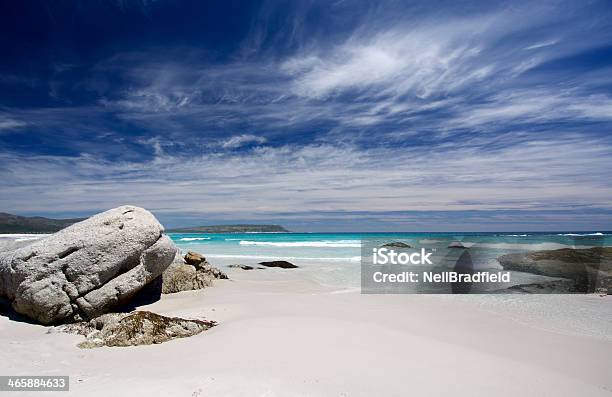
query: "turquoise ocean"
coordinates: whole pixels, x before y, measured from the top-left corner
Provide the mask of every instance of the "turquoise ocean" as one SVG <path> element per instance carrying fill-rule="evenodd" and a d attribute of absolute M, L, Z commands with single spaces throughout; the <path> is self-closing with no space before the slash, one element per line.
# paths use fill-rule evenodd
<path fill-rule="evenodd" d="M 323 285 L 342 288 L 358 288 L 360 284 L 361 247 L 367 241 L 370 246 L 373 241 L 381 244 L 399 241 L 406 243 L 415 248 L 424 248 L 442 253 L 449 252 L 448 245 L 455 241 L 460 241 L 465 247 L 472 247 L 474 267 L 479 270 L 497 271 L 502 269 L 497 258 L 503 254 L 566 248 L 585 248 L 612 245 L 612 232 L 594 231 L 590 232 L 560 232 L 538 233 L 529 232 L 499 233 L 243 233 L 221 234 L 169 234 L 173 241 L 184 251 L 193 250 L 201 253 L 214 265 L 224 268 L 232 264 L 256 265 L 259 261 L 286 260 L 300 266 L 299 273 Z M 513 273 L 513 284 L 537 282 L 543 277 L 520 273 Z M 441 253 L 438 262 L 444 266 L 446 258 Z M 452 268 L 452 261 L 448 261 L 447 265 Z"/>

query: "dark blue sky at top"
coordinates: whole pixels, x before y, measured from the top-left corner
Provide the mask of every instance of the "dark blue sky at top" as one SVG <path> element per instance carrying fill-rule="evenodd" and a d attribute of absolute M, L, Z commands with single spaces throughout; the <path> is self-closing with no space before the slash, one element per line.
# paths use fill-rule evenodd
<path fill-rule="evenodd" d="M 608 174 L 612 163 L 612 7 L 609 2 L 483 2 L 223 1 L 96 1 L 5 1 L 0 4 L 0 174 L 5 183 L 0 196 L 0 211 L 49 215 L 83 215 L 125 203 L 146 206 L 168 224 L 277 221 L 302 230 L 493 230 L 612 229 L 612 198 Z"/>

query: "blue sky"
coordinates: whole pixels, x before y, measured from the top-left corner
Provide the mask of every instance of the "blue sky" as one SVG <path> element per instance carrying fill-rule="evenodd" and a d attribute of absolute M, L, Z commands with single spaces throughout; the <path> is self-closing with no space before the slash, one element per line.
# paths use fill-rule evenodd
<path fill-rule="evenodd" d="M 612 5 L 608 2 L 539 2 L 275 1 L 269 2 L 101 1 L 3 2 L 0 9 L 0 211 L 29 215 L 81 216 L 126 203 L 150 208 L 167 226 L 241 222 L 275 222 L 299 231 L 428 230 L 612 230 Z"/>

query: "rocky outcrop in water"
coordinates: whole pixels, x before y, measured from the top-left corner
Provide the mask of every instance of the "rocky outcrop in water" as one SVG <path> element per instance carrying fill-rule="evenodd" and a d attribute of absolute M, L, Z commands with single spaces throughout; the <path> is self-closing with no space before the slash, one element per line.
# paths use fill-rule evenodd
<path fill-rule="evenodd" d="M 382 246 L 382 247 L 393 248 L 412 248 L 410 245 L 403 242 L 390 242 L 383 245 Z"/>
<path fill-rule="evenodd" d="M 141 208 L 132 206 L 122 206 L 96 215 L 22 248 L 0 253 L 0 297 L 7 299 L 16 312 L 44 324 L 77 321 L 96 317 L 128 301 L 147 284 L 161 275 L 173 261 L 177 248 L 165 234 L 162 226 L 151 213 Z"/>
<path fill-rule="evenodd" d="M 137 311 L 130 313 L 111 313 L 103 315 L 90 321 L 64 325 L 56 327 L 56 331 L 79 334 L 85 336 L 86 340 L 77 346 L 84 348 L 91 348 L 104 346 L 117 347 L 157 344 L 174 339 L 192 336 L 204 331 L 216 325 L 215 321 L 191 320 L 174 317 L 167 317 L 146 311 Z"/>
<path fill-rule="evenodd" d="M 573 281 L 573 289 L 577 292 L 591 292 L 605 290 L 612 294 L 612 247 L 595 247 L 587 249 L 579 249 L 567 248 L 556 250 L 536 251 L 528 253 L 518 253 L 504 255 L 498 258 L 499 263 L 507 270 L 518 271 L 540 275 L 568 279 Z"/>

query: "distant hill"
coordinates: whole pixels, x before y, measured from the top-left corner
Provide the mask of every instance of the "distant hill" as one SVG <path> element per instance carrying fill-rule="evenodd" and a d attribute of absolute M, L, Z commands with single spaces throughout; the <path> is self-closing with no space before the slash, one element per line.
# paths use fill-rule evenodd
<path fill-rule="evenodd" d="M 277 225 L 212 225 L 210 226 L 203 226 L 180 228 L 170 229 L 166 232 L 173 233 L 248 233 L 279 232 L 289 232 L 284 227 Z"/>
<path fill-rule="evenodd" d="M 14 215 L 6 213 L 0 213 L 0 233 L 51 233 L 56 232 L 72 224 L 82 220 L 85 218 L 65 219 L 53 219 L 41 217 L 26 217 Z"/>
<path fill-rule="evenodd" d="M 0 234 L 9 233 L 53 233 L 82 220 L 86 218 L 62 219 L 54 219 L 42 217 L 26 217 L 4 213 L 0 213 Z M 171 229 L 166 231 L 173 233 L 235 233 L 258 232 L 289 232 L 280 225 L 246 225 L 223 225 L 201 226 Z"/>

